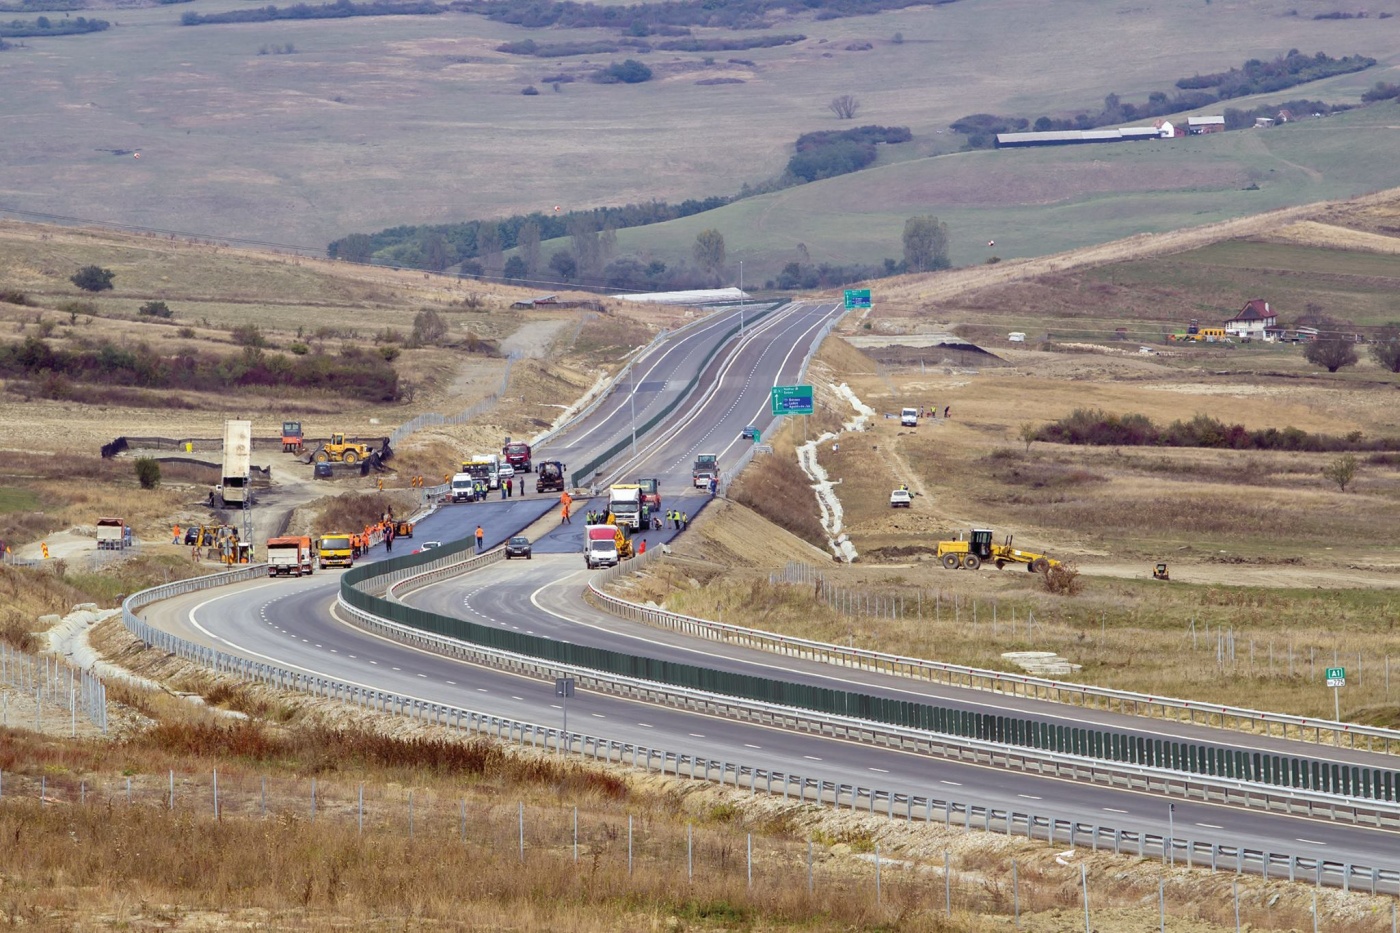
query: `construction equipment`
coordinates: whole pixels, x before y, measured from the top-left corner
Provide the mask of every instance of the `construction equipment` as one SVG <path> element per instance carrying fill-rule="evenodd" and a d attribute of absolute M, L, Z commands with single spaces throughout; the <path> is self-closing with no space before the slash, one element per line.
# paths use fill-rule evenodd
<path fill-rule="evenodd" d="M 1009 534 L 1001 545 L 993 544 L 993 530 L 973 528 L 969 540 L 939 541 L 935 557 L 948 569 L 960 569 L 978 570 L 982 564 L 991 561 L 999 570 L 1011 563 L 1024 564 L 1029 572 L 1044 573 L 1054 567 L 1058 567 L 1060 562 L 1042 554 L 1025 551 L 1013 547 L 1013 538 Z"/>
<path fill-rule="evenodd" d="M 414 531 L 414 523 L 410 521 L 403 520 L 393 522 L 394 534 L 396 538 L 399 537 L 412 538 Z"/>
<path fill-rule="evenodd" d="M 301 421 L 283 421 L 282 426 L 282 448 L 284 453 L 291 453 L 300 454 L 303 450 L 304 436 Z"/>
<path fill-rule="evenodd" d="M 1154 568 L 1153 573 L 1153 578 L 1159 580 L 1169 581 L 1170 579 L 1168 568 L 1166 563 L 1157 563 Z"/>
<path fill-rule="evenodd" d="M 347 442 L 343 433 L 333 433 L 330 440 L 316 450 L 312 458 L 316 463 L 339 462 L 353 464 L 369 458 L 371 451 L 368 445 L 361 443 Z"/>
<path fill-rule="evenodd" d="M 698 455 L 692 467 L 692 483 L 695 488 L 707 488 L 712 481 L 717 481 L 720 473 L 717 461 L 717 456 L 712 454 Z"/>
<path fill-rule="evenodd" d="M 526 473 L 531 472 L 532 461 L 531 456 L 531 446 L 525 442 L 513 442 L 510 438 L 506 438 L 502 451 L 502 457 L 519 473 Z"/>
<path fill-rule="evenodd" d="M 537 473 L 536 490 L 538 494 L 551 491 L 563 492 L 565 484 L 565 465 L 558 461 L 541 461 L 537 467 Z"/>
<path fill-rule="evenodd" d="M 225 424 L 223 458 L 221 482 L 211 493 L 211 502 L 217 496 L 222 507 L 247 508 L 251 502 L 250 480 L 251 420 L 227 420 Z"/>
<path fill-rule="evenodd" d="M 647 510 L 648 514 L 653 516 L 659 514 L 661 510 L 661 499 L 659 479 L 655 478 L 637 478 L 636 483 L 641 492 L 641 500 L 643 508 Z"/>
<path fill-rule="evenodd" d="M 351 535 L 347 533 L 328 533 L 321 536 L 318 543 L 318 560 L 320 569 L 326 569 L 331 566 L 352 567 L 355 554 Z"/>
<path fill-rule="evenodd" d="M 646 511 L 643 507 L 641 486 L 634 484 L 615 484 L 610 487 L 609 496 L 609 510 L 615 518 L 615 524 L 635 530 L 643 527 L 646 520 Z"/>
<path fill-rule="evenodd" d="M 312 552 L 312 543 L 309 536 L 281 536 L 270 538 L 266 545 L 267 560 L 269 577 L 273 577 L 285 574 L 300 577 L 304 573 L 308 575 L 314 572 L 314 560 Z"/>
<path fill-rule="evenodd" d="M 96 524 L 96 535 L 97 548 L 101 550 L 106 549 L 121 550 L 131 546 L 131 528 L 120 518 L 99 518 Z"/>

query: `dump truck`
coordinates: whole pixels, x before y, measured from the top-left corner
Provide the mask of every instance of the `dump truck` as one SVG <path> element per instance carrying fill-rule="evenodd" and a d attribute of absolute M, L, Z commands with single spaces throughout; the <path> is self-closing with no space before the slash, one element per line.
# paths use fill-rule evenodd
<path fill-rule="evenodd" d="M 471 475 L 475 480 L 479 480 L 485 483 L 488 489 L 497 487 L 499 483 L 498 467 L 493 458 L 488 459 L 486 455 L 474 455 L 472 458 L 462 461 L 460 473 Z"/>
<path fill-rule="evenodd" d="M 1058 567 L 1060 562 L 1042 554 L 1020 550 L 1014 547 L 1012 536 L 1007 536 L 1002 544 L 993 544 L 993 530 L 973 528 L 969 540 L 940 541 L 937 546 L 936 557 L 946 569 L 979 569 L 983 563 L 992 562 L 999 570 L 1011 563 L 1024 564 L 1029 572 L 1044 573 L 1053 567 Z"/>
<path fill-rule="evenodd" d="M 129 526 L 120 518 L 107 517 L 109 518 L 99 518 L 96 524 L 96 541 L 98 550 L 123 550 L 131 545 L 131 531 Z"/>
<path fill-rule="evenodd" d="M 565 465 L 558 461 L 541 461 L 537 467 L 537 473 L 536 490 L 538 494 L 551 491 L 563 492 L 565 487 Z"/>
<path fill-rule="evenodd" d="M 659 479 L 655 478 L 639 478 L 635 481 L 641 491 L 642 503 L 652 517 L 661 512 L 661 499 Z"/>
<path fill-rule="evenodd" d="M 333 433 L 329 441 L 320 446 L 312 456 L 312 460 L 317 463 L 340 462 L 348 464 L 354 464 L 369 458 L 372 452 L 368 444 L 353 442 L 347 442 L 344 433 Z"/>
<path fill-rule="evenodd" d="M 318 557 L 320 569 L 326 569 L 331 566 L 352 567 L 354 558 L 352 536 L 348 533 L 324 533 L 318 540 Z"/>
<path fill-rule="evenodd" d="M 223 458 L 221 483 L 214 489 L 223 507 L 245 508 L 251 504 L 250 471 L 251 436 L 251 420 L 227 420 L 225 424 Z"/>
<path fill-rule="evenodd" d="M 610 487 L 608 508 L 614 517 L 616 525 L 633 530 L 642 528 L 646 520 L 643 509 L 641 487 L 635 484 L 616 484 Z"/>
<path fill-rule="evenodd" d="M 716 455 L 699 455 L 694 462 L 692 472 L 692 481 L 695 488 L 708 489 L 711 480 L 718 481 L 720 473 Z"/>
<path fill-rule="evenodd" d="M 300 577 L 304 574 L 311 575 L 314 571 L 314 563 L 312 542 L 309 536 L 282 536 L 269 539 L 266 545 L 268 572 L 270 577 L 289 575 Z"/>
<path fill-rule="evenodd" d="M 513 442 L 510 438 L 506 438 L 502 451 L 502 458 L 513 467 L 517 473 L 527 473 L 532 471 L 531 448 L 527 442 Z"/>
<path fill-rule="evenodd" d="M 304 436 L 301 421 L 283 421 L 282 426 L 282 448 L 284 453 L 302 453 L 304 441 Z"/>

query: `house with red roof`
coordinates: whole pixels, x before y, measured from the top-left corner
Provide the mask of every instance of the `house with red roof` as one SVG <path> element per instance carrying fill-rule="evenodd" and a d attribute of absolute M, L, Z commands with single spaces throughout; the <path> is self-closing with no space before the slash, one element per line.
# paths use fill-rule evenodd
<path fill-rule="evenodd" d="M 1262 340 L 1266 339 L 1266 332 L 1277 327 L 1277 317 L 1265 299 L 1252 299 L 1233 317 L 1224 322 L 1225 331 L 1232 336 L 1245 340 L 1257 339 Z"/>

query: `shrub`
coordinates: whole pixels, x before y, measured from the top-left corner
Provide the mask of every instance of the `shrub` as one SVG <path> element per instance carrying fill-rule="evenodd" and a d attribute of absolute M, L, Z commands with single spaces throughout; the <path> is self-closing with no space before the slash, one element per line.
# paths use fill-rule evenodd
<path fill-rule="evenodd" d="M 652 70 L 641 62 L 633 59 L 628 59 L 620 63 L 615 62 L 595 74 L 593 80 L 599 83 L 640 83 L 650 80 L 653 76 Z"/>
<path fill-rule="evenodd" d="M 379 355 L 387 362 L 393 363 L 401 354 L 401 349 L 398 345 L 383 345 L 378 348 Z"/>
<path fill-rule="evenodd" d="M 299 341 L 295 341 L 289 345 L 288 350 L 293 354 L 299 356 L 305 356 L 309 351 L 309 347 L 306 343 Z"/>
<path fill-rule="evenodd" d="M 115 275 L 113 271 L 94 265 L 90 265 L 82 268 L 69 279 L 76 286 L 86 291 L 95 292 L 112 289 Z"/>
<path fill-rule="evenodd" d="M 161 478 L 160 464 L 154 459 L 147 457 L 137 458 L 134 465 L 136 476 L 142 489 L 152 490 L 159 486 Z"/>
<path fill-rule="evenodd" d="M 32 304 L 27 295 L 20 291 L 12 289 L 0 289 L 0 302 L 28 306 Z"/>
<path fill-rule="evenodd" d="M 137 310 L 140 315 L 155 317 L 165 319 L 173 318 L 173 312 L 164 301 L 148 301 Z"/>
<path fill-rule="evenodd" d="M 255 348 L 262 348 L 267 346 L 268 342 L 258 326 L 253 324 L 244 324 L 236 326 L 229 331 L 232 341 L 244 347 Z"/>
<path fill-rule="evenodd" d="M 186 326 L 178 328 L 177 332 L 177 336 L 183 339 L 193 339 L 197 336 L 196 331 L 191 327 Z"/>
<path fill-rule="evenodd" d="M 521 94 L 525 96 L 536 96 L 540 93 L 537 88 L 532 85 L 522 89 Z"/>
<path fill-rule="evenodd" d="M 1043 585 L 1047 592 L 1057 595 L 1068 596 L 1074 596 L 1081 592 L 1083 587 L 1083 582 L 1076 564 L 1072 561 L 1062 561 L 1052 565 L 1042 576 Z"/>
<path fill-rule="evenodd" d="M 1347 487 L 1354 479 L 1357 469 L 1357 460 L 1355 456 L 1348 453 L 1331 462 L 1321 470 L 1322 475 L 1328 480 L 1337 484 L 1341 492 L 1345 492 Z"/>
<path fill-rule="evenodd" d="M 429 308 L 424 308 L 417 313 L 414 319 L 411 340 L 412 346 L 432 346 L 439 345 L 447 337 L 448 325 L 445 319 L 436 310 Z"/>

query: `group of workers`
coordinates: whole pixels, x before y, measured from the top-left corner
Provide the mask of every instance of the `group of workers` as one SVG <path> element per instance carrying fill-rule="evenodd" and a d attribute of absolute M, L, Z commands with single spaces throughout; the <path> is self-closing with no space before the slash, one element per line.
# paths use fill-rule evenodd
<path fill-rule="evenodd" d="M 381 542 L 385 543 L 386 550 L 391 552 L 394 538 L 398 536 L 398 529 L 393 517 L 392 508 L 388 508 L 379 521 L 365 526 L 362 532 L 350 535 L 353 557 L 358 558 L 367 554 L 374 545 Z"/>

